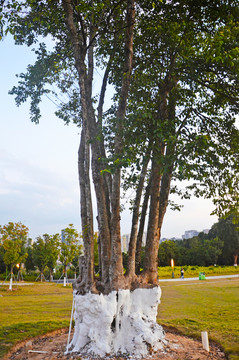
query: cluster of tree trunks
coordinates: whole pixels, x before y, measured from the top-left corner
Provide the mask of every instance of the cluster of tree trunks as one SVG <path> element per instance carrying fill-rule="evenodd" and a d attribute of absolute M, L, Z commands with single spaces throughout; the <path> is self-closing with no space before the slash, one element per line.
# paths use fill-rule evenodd
<path fill-rule="evenodd" d="M 121 244 L 120 214 L 121 178 L 121 165 L 115 167 L 114 173 L 104 172 L 106 154 L 102 129 L 102 116 L 108 69 L 107 67 L 101 89 L 100 101 L 98 108 L 98 117 L 95 113 L 92 102 L 93 62 L 95 28 L 93 22 L 89 30 L 89 37 L 87 42 L 84 36 L 83 29 L 79 30 L 74 19 L 74 6 L 72 0 L 63 0 L 69 39 L 73 50 L 76 68 L 78 73 L 81 98 L 82 120 L 83 118 L 79 154 L 79 174 L 81 201 L 81 214 L 85 256 L 82 279 L 78 283 L 77 288 L 83 287 L 83 291 L 100 292 L 107 293 L 114 290 L 150 285 L 157 285 L 157 268 L 158 262 L 157 257 L 161 226 L 167 205 L 172 171 L 172 165 L 163 175 L 160 166 L 158 153 L 173 152 L 173 146 L 161 143 L 157 140 L 151 145 L 146 156 L 137 188 L 132 220 L 132 226 L 130 238 L 127 270 L 125 274 L 123 266 Z M 130 85 L 133 62 L 133 44 L 135 17 L 135 0 L 128 0 L 125 18 L 125 54 L 119 100 L 116 115 L 116 126 L 114 138 L 114 159 L 120 158 L 124 147 L 122 133 Z M 95 279 L 94 265 L 93 216 L 97 216 L 98 226 L 98 241 L 100 272 L 100 278 Z M 162 92 L 162 100 L 160 106 L 160 116 L 167 120 L 172 113 L 168 100 L 170 81 L 166 79 Z M 147 208 L 149 211 L 146 248 L 147 255 L 143 271 L 141 273 L 139 267 L 142 239 Z M 93 215 L 90 170 L 92 175 L 97 204 L 97 215 Z M 151 163 L 150 180 L 147 184 L 147 189 L 144 193 L 149 164 Z M 140 217 L 140 209 L 143 193 L 144 197 L 142 211 Z"/>

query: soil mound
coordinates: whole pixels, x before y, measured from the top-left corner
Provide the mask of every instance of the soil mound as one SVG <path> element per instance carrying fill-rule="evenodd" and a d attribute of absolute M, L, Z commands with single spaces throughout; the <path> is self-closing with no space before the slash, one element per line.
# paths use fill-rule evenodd
<path fill-rule="evenodd" d="M 90 357 L 85 354 L 70 354 L 66 355 L 64 354 L 66 347 L 68 335 L 68 331 L 64 329 L 39 337 L 27 341 L 23 343 L 19 343 L 3 360 L 26 360 L 30 359 L 39 360 L 55 360 L 59 359 L 66 360 L 97 360 L 101 359 L 96 357 Z M 169 342 L 163 353 L 161 351 L 151 354 L 142 360 L 207 360 L 212 359 L 217 360 L 228 359 L 218 345 L 210 343 L 210 351 L 209 353 L 202 348 L 202 342 L 180 335 L 169 329 L 166 329 L 166 338 Z M 105 359 L 117 360 L 134 359 L 134 356 L 122 357 L 111 357 L 105 357 Z"/>

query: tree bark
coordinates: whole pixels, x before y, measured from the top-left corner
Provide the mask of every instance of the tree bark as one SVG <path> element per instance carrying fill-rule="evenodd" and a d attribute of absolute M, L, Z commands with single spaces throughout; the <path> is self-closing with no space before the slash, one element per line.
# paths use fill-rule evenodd
<path fill-rule="evenodd" d="M 115 141 L 115 148 L 114 155 L 116 160 L 121 159 L 123 147 L 122 136 L 122 122 L 125 116 L 131 77 L 133 58 L 133 35 L 135 16 L 135 4 L 134 0 L 128 0 L 127 3 L 126 27 L 125 58 L 124 69 L 121 88 L 120 97 L 117 113 L 117 119 Z M 114 290 L 124 287 L 123 268 L 121 246 L 120 217 L 120 193 L 121 171 L 120 166 L 117 166 L 112 181 L 112 189 L 111 208 L 112 212 L 111 225 L 111 235 L 112 243 L 111 248 L 110 279 L 111 289 Z"/>
<path fill-rule="evenodd" d="M 161 234 L 161 229 L 163 221 L 167 208 L 171 182 L 174 163 L 175 151 L 175 122 L 176 100 L 175 96 L 171 90 L 176 86 L 177 82 L 174 78 L 167 87 L 171 89 L 168 96 L 168 104 L 166 113 L 168 117 L 168 124 L 170 131 L 171 138 L 168 139 L 165 152 L 165 158 L 166 168 L 165 168 L 161 183 L 160 195 L 159 218 L 159 224 L 158 224 Z"/>
<path fill-rule="evenodd" d="M 177 84 L 177 80 L 169 72 L 160 86 L 159 91 L 160 95 L 159 108 L 159 119 L 161 122 L 168 123 L 168 139 L 162 143 L 158 145 L 157 151 L 155 151 L 152 163 L 152 180 L 150 209 L 146 247 L 146 252 L 144 274 L 147 281 L 157 284 L 158 249 L 161 232 L 161 228 L 163 220 L 167 207 L 173 168 L 174 159 L 175 125 L 175 112 L 176 102 L 175 97 L 172 92 L 172 90 Z M 172 69 L 174 62 L 174 58 L 172 61 Z M 164 158 L 163 164 L 162 162 L 162 158 Z"/>
<path fill-rule="evenodd" d="M 131 229 L 130 240 L 128 254 L 128 260 L 126 276 L 131 280 L 135 277 L 136 263 L 136 248 L 138 229 L 140 206 L 141 199 L 144 186 L 145 178 L 149 161 L 149 152 L 151 151 L 147 151 L 140 176 L 140 178 L 137 186 L 136 197 L 135 199 L 133 212 Z"/>
<path fill-rule="evenodd" d="M 80 191 L 81 199 L 80 197 L 81 211 L 81 218 L 83 235 L 84 249 L 86 260 L 87 275 L 87 279 L 85 285 L 86 286 L 85 290 L 88 291 L 95 290 L 94 277 L 94 254 L 93 231 L 93 222 L 92 205 L 90 185 L 89 168 L 89 144 L 86 143 L 85 129 L 83 127 L 81 134 L 81 140 L 79 149 L 78 164 L 79 173 Z"/>
<path fill-rule="evenodd" d="M 146 188 L 144 199 L 142 207 L 139 229 L 137 237 L 136 250 L 136 273 L 137 275 L 140 274 L 141 254 L 142 245 L 142 241 L 143 237 L 145 224 L 147 209 L 148 209 L 148 205 L 150 193 L 150 181 L 149 179 L 149 183 Z"/>
<path fill-rule="evenodd" d="M 91 96 L 92 92 L 93 60 L 93 49 L 90 49 L 88 56 L 89 74 L 88 78 L 86 69 L 85 60 L 87 49 L 85 34 L 83 27 L 78 32 L 74 20 L 73 7 L 72 0 L 63 0 L 63 5 L 66 16 L 66 24 L 69 31 L 69 36 L 72 46 L 76 69 L 78 73 L 79 79 L 80 95 L 82 115 L 82 125 L 81 140 L 79 150 L 78 164 L 81 198 L 81 214 L 84 248 L 86 258 L 87 278 L 85 286 L 85 291 L 95 291 L 94 274 L 94 242 L 93 238 L 94 234 L 93 225 L 93 217 L 91 193 L 89 172 L 90 164 L 90 149 L 89 145 L 90 141 L 90 131 L 92 110 L 91 113 L 92 101 Z"/>
<path fill-rule="evenodd" d="M 154 150 L 152 162 L 151 178 L 150 199 L 150 207 L 148 223 L 147 235 L 145 251 L 148 256 L 145 256 L 143 277 L 145 282 L 153 284 L 157 284 L 157 277 L 158 279 L 157 268 L 158 263 L 157 261 L 158 255 L 157 257 L 160 235 L 158 226 L 159 212 L 159 199 L 161 176 L 161 167 L 159 163 L 158 156 L 158 150 Z M 162 145 L 158 146 L 162 155 L 163 150 Z"/>

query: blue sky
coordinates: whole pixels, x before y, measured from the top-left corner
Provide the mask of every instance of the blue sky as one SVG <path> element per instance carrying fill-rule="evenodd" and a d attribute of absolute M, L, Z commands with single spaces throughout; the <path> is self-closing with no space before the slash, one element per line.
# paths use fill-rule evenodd
<path fill-rule="evenodd" d="M 41 107 L 42 117 L 39 125 L 32 124 L 29 117 L 29 107 L 27 103 L 19 107 L 15 105 L 14 96 L 8 95 L 8 91 L 18 82 L 15 75 L 25 71 L 27 65 L 34 61 L 34 55 L 27 47 L 14 45 L 12 39 L 6 38 L 0 45 L 0 101 L 1 105 L 0 126 L 0 226 L 10 221 L 16 222 L 20 221 L 30 228 L 30 236 L 34 238 L 45 233 L 54 234 L 59 232 L 71 222 L 80 232 L 79 195 L 77 164 L 77 154 L 79 142 L 79 129 L 73 125 L 65 126 L 61 120 L 54 116 L 54 106 L 47 98 L 43 101 Z M 181 237 L 185 230 L 194 229 L 200 231 L 209 227 L 218 220 L 215 216 L 210 216 L 213 207 L 210 201 L 202 199 L 194 199 L 184 202 L 184 209 L 180 212 L 167 211 L 161 237 Z M 122 234 L 129 233 L 130 229 L 129 213 L 122 214 Z"/>

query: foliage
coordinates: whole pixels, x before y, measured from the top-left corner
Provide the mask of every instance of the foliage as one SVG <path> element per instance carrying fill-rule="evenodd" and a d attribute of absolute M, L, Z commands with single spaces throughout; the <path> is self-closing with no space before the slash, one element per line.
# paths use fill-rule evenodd
<path fill-rule="evenodd" d="M 61 244 L 60 256 L 59 258 L 64 268 L 64 274 L 66 274 L 66 269 L 69 264 L 77 257 L 79 256 L 82 251 L 82 245 L 79 244 L 80 238 L 80 236 L 76 229 L 74 229 L 73 225 L 69 223 L 69 226 L 62 231 L 62 234 L 63 238 Z"/>
<path fill-rule="evenodd" d="M 159 266 L 166 266 L 170 264 L 171 263 L 171 259 L 177 259 L 177 247 L 175 242 L 174 241 L 166 240 L 167 241 L 163 241 L 159 246 L 158 256 L 159 260 Z"/>
<path fill-rule="evenodd" d="M 33 259 L 33 249 L 32 245 L 33 241 L 32 239 L 28 239 L 27 246 L 26 245 L 26 250 L 28 255 L 25 261 L 25 267 L 27 271 L 28 272 L 35 269 L 35 265 Z"/>
<path fill-rule="evenodd" d="M 51 235 L 45 234 L 41 237 L 37 237 L 36 242 L 34 242 L 32 250 L 32 256 L 34 265 L 37 266 L 40 271 L 41 275 L 41 281 L 42 279 L 42 275 L 47 265 L 50 270 L 51 274 L 56 264 L 60 250 L 59 249 L 60 240 L 59 238 L 59 234 Z"/>
<path fill-rule="evenodd" d="M 233 220 L 235 215 L 231 214 L 230 216 L 225 219 L 220 219 L 219 222 L 213 225 L 209 233 L 209 237 L 218 236 L 224 243 L 223 250 L 219 258 L 219 263 L 222 264 L 228 265 L 232 263 L 234 257 L 234 263 L 237 264 L 237 261 L 239 253 L 239 236 L 238 225 L 235 224 Z"/>
<path fill-rule="evenodd" d="M 36 240 L 33 245 L 33 261 L 34 263 L 40 271 L 42 275 L 47 264 L 48 258 L 47 259 L 48 252 L 45 241 L 44 240 L 44 235 L 43 238 L 39 236 Z"/>
<path fill-rule="evenodd" d="M 79 255 L 82 251 L 82 245 L 79 245 L 80 236 L 71 223 L 68 228 L 65 229 L 65 243 L 61 243 L 59 234 L 51 235 L 47 234 L 37 237 L 35 241 L 25 236 L 21 249 L 21 262 L 25 264 L 26 273 L 23 269 L 24 280 L 30 273 L 31 280 L 35 280 L 38 275 L 36 268 L 40 270 L 41 274 L 48 277 L 52 277 L 53 269 L 57 266 L 57 261 L 60 255 L 63 262 L 63 266 L 72 265 L 78 274 L 78 263 Z M 3 260 L 4 256 L 7 252 L 3 245 L 7 239 L 5 234 L 7 226 L 0 227 L 2 234 L 0 241 L 0 273 L 4 272 L 6 268 L 5 264 Z M 10 247 L 11 253 L 10 251 L 11 256 L 19 249 L 15 245 L 15 248 Z M 56 277 L 60 278 L 63 270 L 59 270 Z M 95 235 L 96 246 L 97 244 L 97 232 Z M 14 223 L 8 222 L 13 228 Z M 13 238 L 16 234 L 13 237 L 13 230 L 11 230 L 11 235 Z M 20 262 L 19 257 L 18 260 L 16 263 Z M 9 255 L 10 259 L 13 258 Z"/>
<path fill-rule="evenodd" d="M 52 275 L 53 269 L 55 268 L 59 254 L 60 254 L 60 239 L 59 234 L 56 234 L 51 236 L 47 234 L 43 235 L 45 238 L 46 245 L 48 254 L 47 255 L 47 262 L 46 264 L 50 271 L 50 275 Z"/>
<path fill-rule="evenodd" d="M 4 252 L 3 259 L 5 264 L 11 266 L 11 274 L 13 271 L 13 267 L 18 263 L 24 262 L 27 256 L 26 249 L 25 251 L 25 246 L 27 239 L 27 235 L 29 230 L 26 226 L 19 222 L 17 223 L 9 222 L 9 223 L 1 227 L 0 226 L 1 242 Z"/>
<path fill-rule="evenodd" d="M 189 265 L 208 266 L 216 264 L 223 265 L 231 265 L 234 258 L 234 264 L 237 264 L 237 262 L 239 251 L 239 236 L 238 227 L 234 220 L 234 214 L 232 214 L 226 218 L 223 218 L 213 225 L 208 234 L 199 233 L 199 235 L 192 238 L 175 241 L 169 240 L 162 242 L 159 247 L 158 257 L 159 257 L 159 266 L 166 266 L 170 264 L 170 259 L 174 258 L 176 265 Z"/>
<path fill-rule="evenodd" d="M 183 2 L 160 2 L 152 9 L 147 1 L 143 3 L 144 9 L 139 20 L 139 31 L 135 37 L 135 65 L 127 117 L 125 123 L 126 133 L 128 144 L 126 156 L 131 159 L 131 170 L 127 175 L 128 182 L 133 185 L 146 147 L 150 145 L 153 149 L 163 143 L 168 150 L 157 154 L 162 173 L 172 170 L 171 194 L 177 193 L 184 198 L 189 198 L 191 193 L 199 197 L 213 198 L 216 206 L 215 213 L 220 214 L 230 213 L 230 206 L 238 208 L 238 130 L 235 126 L 235 116 L 238 112 L 238 85 L 237 81 L 239 68 L 238 57 L 234 56 L 238 51 L 238 9 L 236 2 L 232 2 L 228 13 L 226 2 L 215 2 L 211 8 L 207 2 L 198 4 L 190 1 Z"/>
<path fill-rule="evenodd" d="M 5 264 L 3 260 L 4 253 L 4 249 L 1 243 L 0 245 L 0 273 L 3 273 L 5 269 Z"/>
<path fill-rule="evenodd" d="M 159 246 L 159 250 L 158 254 L 159 258 L 159 266 L 168 266 L 172 257 L 177 265 L 189 265 L 208 266 L 213 265 L 218 263 L 219 256 L 222 254 L 223 245 L 223 241 L 218 238 L 211 239 L 209 240 L 200 236 L 189 239 L 177 240 L 178 241 L 169 240 L 163 241 Z"/>

